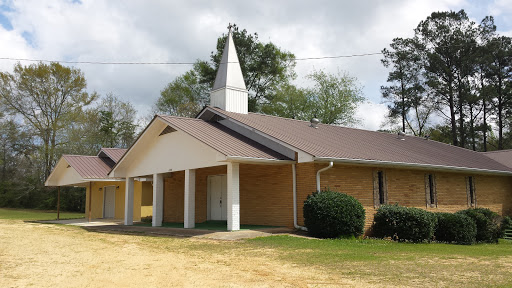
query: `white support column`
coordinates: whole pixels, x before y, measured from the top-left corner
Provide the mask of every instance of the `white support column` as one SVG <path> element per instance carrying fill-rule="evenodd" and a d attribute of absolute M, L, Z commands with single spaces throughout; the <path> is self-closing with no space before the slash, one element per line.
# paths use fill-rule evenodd
<path fill-rule="evenodd" d="M 240 208 L 239 185 L 239 163 L 228 162 L 227 165 L 227 230 L 230 231 L 240 230 Z"/>
<path fill-rule="evenodd" d="M 125 210 L 124 225 L 133 225 L 133 219 L 134 197 L 134 178 L 132 177 L 127 177 L 126 179 L 125 202 Z"/>
<path fill-rule="evenodd" d="M 153 197 L 152 226 L 154 227 L 158 226 L 162 226 L 163 218 L 163 195 L 164 189 L 163 178 L 163 174 L 153 174 Z"/>
<path fill-rule="evenodd" d="M 195 228 L 195 178 L 196 180 L 195 173 L 195 169 L 186 169 L 185 172 L 185 176 L 184 199 L 184 228 Z"/>

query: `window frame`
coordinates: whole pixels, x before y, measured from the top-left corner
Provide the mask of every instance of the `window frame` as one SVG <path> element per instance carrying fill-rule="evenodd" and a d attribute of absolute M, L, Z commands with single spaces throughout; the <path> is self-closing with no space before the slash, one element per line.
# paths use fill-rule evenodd
<path fill-rule="evenodd" d="M 438 206 L 436 178 L 435 174 L 431 173 L 427 173 L 429 174 L 425 174 L 425 186 L 426 206 L 428 207 L 435 208 Z"/>
<path fill-rule="evenodd" d="M 384 170 L 374 170 L 373 173 L 373 177 L 374 207 L 377 208 L 381 206 L 382 205 L 388 204 L 388 200 L 387 179 L 386 174 Z M 382 199 L 381 197 L 382 194 Z"/>
<path fill-rule="evenodd" d="M 476 208 L 477 206 L 477 197 L 475 181 L 475 177 L 473 176 L 466 176 L 466 183 L 467 201 L 468 207 L 471 207 Z"/>

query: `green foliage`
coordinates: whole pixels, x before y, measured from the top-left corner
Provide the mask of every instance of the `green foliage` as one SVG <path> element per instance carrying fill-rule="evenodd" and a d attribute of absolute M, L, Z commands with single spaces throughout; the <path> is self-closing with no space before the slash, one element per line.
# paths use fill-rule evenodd
<path fill-rule="evenodd" d="M 357 121 L 354 116 L 357 105 L 364 101 L 361 90 L 356 78 L 352 77 L 347 73 L 330 74 L 320 70 L 312 73 L 307 76 L 312 81 L 314 86 L 311 88 L 298 88 L 290 84 L 286 83 L 280 86 L 272 100 L 262 105 L 262 112 L 267 114 L 301 120 L 309 121 L 313 118 L 318 118 L 323 124 L 337 124 L 348 125 L 355 124 Z"/>
<path fill-rule="evenodd" d="M 464 214 L 454 213 L 436 213 L 437 219 L 437 225 L 435 233 L 435 237 L 438 242 L 442 242 L 460 244 L 469 245 L 473 244 L 476 240 L 477 228 L 476 224 L 474 220 L 468 216 Z"/>
<path fill-rule="evenodd" d="M 507 128 L 511 124 L 512 98 L 511 88 L 512 78 L 512 37 L 497 35 L 493 16 L 487 16 L 478 24 L 471 20 L 464 10 L 434 12 L 414 28 L 414 38 L 395 38 L 388 49 L 383 50 L 382 64 L 391 70 L 388 76 L 389 86 L 382 86 L 383 97 L 390 102 L 389 115 L 391 124 L 395 124 L 397 118 L 402 118 L 402 130 L 408 129 L 416 135 L 430 135 L 426 129 L 430 114 L 435 110 L 445 120 L 442 129 L 430 129 L 435 135 L 431 138 L 462 147 L 486 151 L 489 145 L 499 150 L 509 148 L 511 135 Z M 492 131 L 489 121 L 494 121 L 497 133 L 496 139 L 487 138 Z"/>
<path fill-rule="evenodd" d="M 380 88 L 383 96 L 390 104 L 388 105 L 389 113 L 388 117 L 392 119 L 402 118 L 402 131 L 411 130 L 415 136 L 423 136 L 428 119 L 433 112 L 435 107 L 433 104 L 425 87 L 423 72 L 423 60 L 421 54 L 417 52 L 422 48 L 417 39 L 411 38 L 395 38 L 390 45 L 392 51 L 386 48 L 382 50 L 384 57 L 381 61 L 384 66 L 391 69 L 386 80 L 391 84 Z"/>
<path fill-rule="evenodd" d="M 233 32 L 233 40 L 236 46 L 239 61 L 246 86 L 249 92 L 249 112 L 256 112 L 260 110 L 260 104 L 272 99 L 277 86 L 284 84 L 295 78 L 295 56 L 291 53 L 281 49 L 271 42 L 267 43 L 262 43 L 259 39 L 257 33 L 251 34 L 246 31 L 246 29 L 241 30 L 238 26 L 234 25 Z M 200 78 L 202 83 L 208 83 L 212 88 L 215 78 L 216 72 L 220 64 L 222 54 L 228 34 L 223 34 L 217 41 L 217 50 L 211 53 L 211 63 L 205 62 L 200 62 L 201 70 L 194 67 Z"/>
<path fill-rule="evenodd" d="M 26 125 L 30 126 L 36 133 L 40 146 L 40 160 L 43 171 L 42 178 L 46 178 L 49 174 L 58 157 L 56 148 L 64 142 L 65 138 L 62 134 L 66 127 L 76 121 L 83 112 L 83 108 L 89 105 L 96 98 L 95 94 L 89 95 L 86 91 L 86 81 L 82 72 L 78 69 L 66 67 L 54 62 L 47 64 L 41 62 L 24 67 L 19 63 L 14 66 L 14 70 L 12 74 L 5 72 L 0 72 L 0 102 L 11 114 L 22 116 Z"/>
<path fill-rule="evenodd" d="M 261 111 L 265 114 L 283 117 L 293 119 L 309 121 L 314 117 L 314 108 L 315 104 L 311 94 L 307 89 L 297 87 L 286 82 L 278 87 L 272 100 L 262 105 Z"/>
<path fill-rule="evenodd" d="M 141 222 L 146 223 L 152 223 L 152 216 L 148 216 L 144 217 L 141 217 Z"/>
<path fill-rule="evenodd" d="M 356 236 L 362 235 L 364 231 L 365 215 L 365 211 L 361 203 L 353 197 L 342 193 L 327 190 L 320 193 L 316 192 L 308 196 L 304 204 L 303 212 L 306 226 L 310 235 L 321 238 L 332 238 Z"/>
<path fill-rule="evenodd" d="M 512 230 L 512 218 L 508 216 L 504 216 L 502 219 L 501 224 L 501 233 L 500 238 L 504 237 L 505 231 L 508 230 Z"/>
<path fill-rule="evenodd" d="M 283 50 L 272 43 L 262 43 L 258 38 L 257 33 L 251 34 L 244 29 L 239 29 L 235 24 L 232 33 L 245 83 L 249 93 L 249 112 L 256 112 L 261 110 L 260 105 L 272 100 L 276 92 L 278 86 L 288 84 L 290 80 L 294 79 L 295 56 L 291 53 Z M 209 91 L 213 86 L 228 34 L 223 34 L 217 41 L 217 49 L 211 53 L 210 61 L 197 60 L 192 69 L 169 83 L 161 92 L 161 96 L 155 106 L 155 111 L 173 115 L 187 117 L 194 117 L 209 101 Z"/>
<path fill-rule="evenodd" d="M 121 148 L 127 148 L 132 144 L 135 139 L 135 131 L 137 127 L 136 122 L 136 110 L 130 102 L 123 101 L 111 93 L 108 93 L 101 101 L 98 108 L 99 118 L 99 133 L 97 141 L 102 147 Z"/>
<path fill-rule="evenodd" d="M 136 111 L 130 103 L 122 101 L 110 94 L 97 103 L 98 96 L 96 93 L 88 94 L 84 75 L 79 69 L 63 66 L 58 63 L 40 63 L 24 66 L 18 63 L 14 67 L 13 73 L 0 72 L 0 106 L 3 112 L 0 121 L 0 207 L 16 207 L 50 209 L 55 209 L 57 201 L 56 189 L 44 187 L 44 182 L 62 154 L 76 154 L 95 155 L 102 146 L 119 147 L 128 147 L 135 138 L 136 125 L 135 121 Z M 85 195 L 83 188 L 62 188 L 61 193 L 61 208 L 72 211 L 84 211 Z"/>
<path fill-rule="evenodd" d="M 382 205 L 377 211 L 374 217 L 374 221 L 372 229 L 374 236 L 382 238 L 388 237 L 392 237 L 393 240 L 401 241 L 420 242 L 432 240 L 436 223 L 436 217 L 431 213 L 422 209 L 399 206 L 398 203 L 394 205 Z"/>
<path fill-rule="evenodd" d="M 209 99 L 209 89 L 211 88 L 210 84 L 200 83 L 200 80 L 197 71 L 191 70 L 180 76 L 171 82 L 161 91 L 161 95 L 155 105 L 156 112 L 164 113 L 170 115 L 185 117 L 195 117 L 202 107 L 206 105 Z"/>
<path fill-rule="evenodd" d="M 501 217 L 496 213 L 486 208 L 470 208 L 465 210 L 459 211 L 456 213 L 465 215 L 471 218 L 476 224 L 477 231 L 476 236 L 476 242 L 497 243 L 498 239 L 501 235 Z"/>
<path fill-rule="evenodd" d="M 313 112 L 320 121 L 325 124 L 354 124 L 358 121 L 353 117 L 358 104 L 365 101 L 356 78 L 352 77 L 347 73 L 330 74 L 320 70 L 309 74 L 308 77 L 315 83 L 311 91 L 313 103 Z"/>

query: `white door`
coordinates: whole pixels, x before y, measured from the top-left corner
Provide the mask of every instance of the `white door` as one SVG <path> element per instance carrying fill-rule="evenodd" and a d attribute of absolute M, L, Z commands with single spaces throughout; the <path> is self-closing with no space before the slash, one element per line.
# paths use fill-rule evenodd
<path fill-rule="evenodd" d="M 209 220 L 227 220 L 227 179 L 226 175 L 209 175 L 208 178 L 208 200 Z"/>
<path fill-rule="evenodd" d="M 115 186 L 107 186 L 105 187 L 104 188 L 104 201 L 103 218 L 114 218 L 115 216 Z"/>

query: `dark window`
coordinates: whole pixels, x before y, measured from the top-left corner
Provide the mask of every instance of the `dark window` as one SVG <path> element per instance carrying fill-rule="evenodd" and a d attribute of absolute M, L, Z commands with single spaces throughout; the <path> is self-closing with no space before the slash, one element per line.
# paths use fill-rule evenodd
<path fill-rule="evenodd" d="M 384 183 L 384 178 L 383 180 L 384 174 L 383 176 L 383 171 L 378 171 L 378 180 L 379 200 L 379 204 L 385 204 Z"/>
<path fill-rule="evenodd" d="M 467 185 L 468 201 L 468 205 L 472 207 L 475 207 L 476 205 L 476 198 L 474 178 L 473 176 L 469 176 L 468 178 L 467 176 Z"/>
<path fill-rule="evenodd" d="M 387 204 L 387 189 L 386 176 L 384 171 L 374 171 L 373 175 L 374 187 L 374 207 L 378 207 L 383 204 Z"/>
<path fill-rule="evenodd" d="M 435 175 L 433 174 L 427 174 L 425 177 L 426 196 L 427 206 L 434 207 L 438 206 L 437 205 L 437 197 L 436 190 Z"/>

